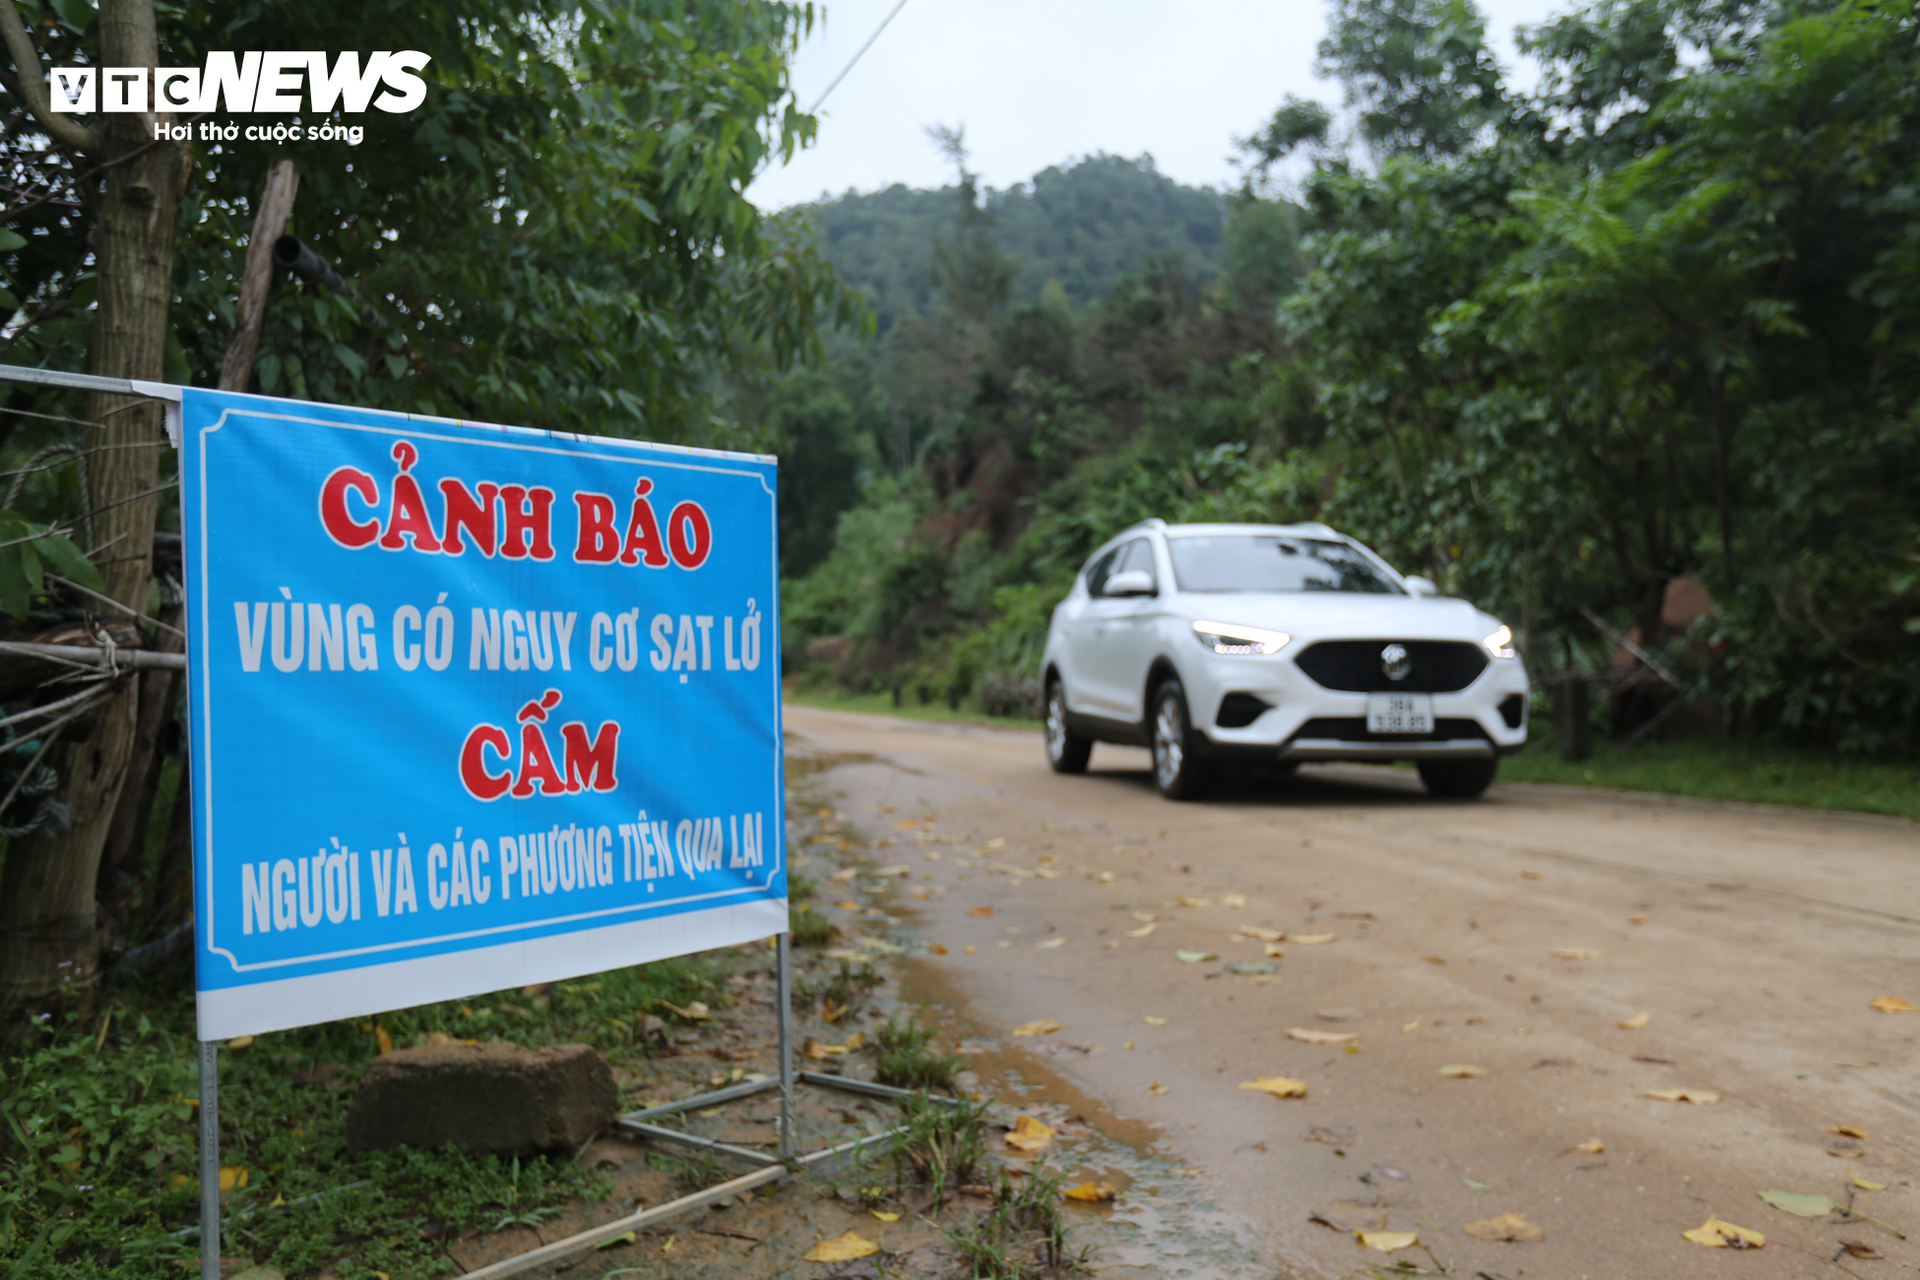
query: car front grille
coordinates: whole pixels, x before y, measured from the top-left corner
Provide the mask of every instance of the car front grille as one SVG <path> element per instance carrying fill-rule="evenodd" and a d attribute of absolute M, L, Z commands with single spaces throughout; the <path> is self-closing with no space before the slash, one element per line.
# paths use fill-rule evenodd
<path fill-rule="evenodd" d="M 1371 639 L 1323 641 L 1310 645 L 1295 658 L 1295 665 L 1315 682 L 1328 689 L 1349 692 L 1449 693 L 1465 688 L 1478 678 L 1490 661 L 1483 647 L 1469 642 Z M 1395 643 L 1407 651 L 1410 667 L 1403 680 L 1393 680 L 1383 671 L 1382 651 Z"/>

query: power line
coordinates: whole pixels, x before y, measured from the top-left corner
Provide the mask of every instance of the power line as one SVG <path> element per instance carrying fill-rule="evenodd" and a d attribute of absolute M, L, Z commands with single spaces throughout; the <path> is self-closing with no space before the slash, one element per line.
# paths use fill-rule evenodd
<path fill-rule="evenodd" d="M 894 7 L 848 63 L 820 95 L 808 112 L 810 115 L 816 113 L 833 90 L 850 72 L 864 54 L 874 43 L 906 4 L 907 0 L 898 0 Z"/>

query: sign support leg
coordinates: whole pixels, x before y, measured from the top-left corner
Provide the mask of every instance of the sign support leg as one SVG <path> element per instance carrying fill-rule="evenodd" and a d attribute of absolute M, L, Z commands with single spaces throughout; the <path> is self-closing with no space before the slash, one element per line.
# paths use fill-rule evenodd
<path fill-rule="evenodd" d="M 783 1160 L 790 1161 L 795 1158 L 797 1147 L 793 1113 L 795 1079 L 792 1037 L 792 1015 L 790 949 L 790 932 L 777 934 L 776 981 L 778 1008 L 778 1042 L 781 1100 L 780 1153 Z"/>
<path fill-rule="evenodd" d="M 221 1244 L 220 1166 L 217 1067 L 218 1041 L 200 1041 L 199 1046 L 199 1098 L 200 1128 L 199 1151 L 201 1206 L 201 1264 L 202 1280 L 220 1280 Z"/>

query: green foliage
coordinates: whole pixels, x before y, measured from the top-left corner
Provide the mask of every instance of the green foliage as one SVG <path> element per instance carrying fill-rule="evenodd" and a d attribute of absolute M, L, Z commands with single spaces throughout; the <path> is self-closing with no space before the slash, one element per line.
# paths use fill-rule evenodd
<path fill-rule="evenodd" d="M 17 620 L 26 620 L 34 597 L 46 589 L 45 575 L 50 571 L 63 576 L 94 592 L 103 592 L 106 587 L 95 567 L 67 536 L 12 510 L 0 510 L 0 604 Z"/>
<path fill-rule="evenodd" d="M 964 1067 L 964 1060 L 956 1055 L 935 1053 L 930 1046 L 937 1033 L 934 1028 L 919 1026 L 911 1013 L 900 1013 L 872 1031 L 871 1039 L 875 1052 L 876 1079 L 881 1083 L 898 1087 L 925 1091 L 941 1088 L 951 1089 L 955 1078 Z"/>
<path fill-rule="evenodd" d="M 1050 1273 L 1068 1263 L 1066 1227 L 1062 1208 L 1061 1175 L 1037 1167 L 1018 1181 L 1002 1168 L 990 1211 L 973 1221 L 948 1229 L 947 1238 L 971 1280 L 1019 1280 Z"/>
<path fill-rule="evenodd" d="M 346 1280 L 368 1280 L 375 1271 L 414 1276 L 451 1270 L 440 1237 L 543 1217 L 564 1200 L 607 1196 L 606 1178 L 561 1156 L 516 1161 L 451 1149 L 350 1153 L 344 1139 L 353 1081 L 381 1049 L 372 1021 L 352 1020 L 257 1036 L 249 1047 L 219 1055 L 222 1165 L 248 1170 L 247 1184 L 230 1195 L 228 1238 L 289 1274 L 330 1271 Z M 0 1093 L 0 1271 L 17 1276 L 134 1280 L 195 1256 L 196 1238 L 174 1232 L 193 1223 L 197 1209 L 197 1056 L 191 999 L 160 989 L 127 994 L 100 1024 L 49 1026 L 40 1045 L 5 1065 Z M 437 1034 L 470 1039 L 496 1035 L 530 1046 L 588 1041 L 619 1065 L 639 1066 L 641 1050 L 630 1043 L 633 1019 L 652 1012 L 677 1020 L 668 1005 L 724 1001 L 726 989 L 712 962 L 673 960 L 556 985 L 540 993 L 514 992 L 381 1014 L 377 1027 L 401 1047 Z M 316 1196 L 285 1212 L 273 1206 Z"/>
<path fill-rule="evenodd" d="M 901 1183 L 926 1186 L 935 1205 L 960 1186 L 972 1184 L 987 1158 L 987 1100 L 937 1098 L 920 1089 L 902 1103 L 901 1131 L 894 1139 L 892 1153 L 896 1178 Z"/>

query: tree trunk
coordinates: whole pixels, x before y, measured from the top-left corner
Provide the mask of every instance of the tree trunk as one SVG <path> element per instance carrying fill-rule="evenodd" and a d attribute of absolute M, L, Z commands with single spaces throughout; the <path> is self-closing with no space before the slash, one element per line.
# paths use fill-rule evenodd
<path fill-rule="evenodd" d="M 89 1010 L 97 982 L 102 933 L 96 895 L 99 865 L 136 734 L 137 679 L 129 679 L 99 712 L 90 738 L 64 751 L 64 800 L 71 809 L 71 824 L 64 830 L 45 829 L 14 841 L 0 870 L 0 1041 L 18 1046 L 38 1014 Z M 133 113 L 101 114 L 94 119 L 100 147 L 90 160 L 109 165 L 92 242 L 99 269 L 93 372 L 104 376 L 162 381 L 176 224 L 192 156 L 184 144 L 153 142 L 152 123 L 172 117 Z M 94 440 L 106 447 L 89 470 L 90 547 L 104 559 L 108 594 L 141 615 L 147 608 L 160 450 L 145 445 L 164 439 L 160 407 L 150 403 L 126 409 L 127 397 L 95 394 L 87 400 Z M 102 0 L 98 18 L 100 61 L 103 66 L 154 68 L 159 62 L 152 0 Z"/>

